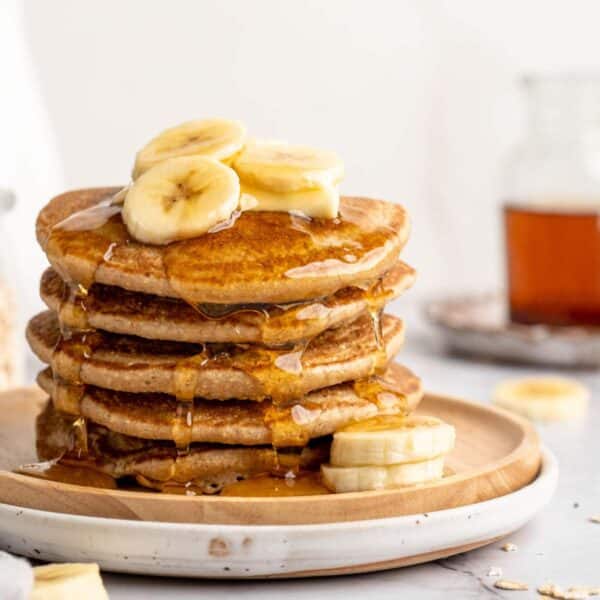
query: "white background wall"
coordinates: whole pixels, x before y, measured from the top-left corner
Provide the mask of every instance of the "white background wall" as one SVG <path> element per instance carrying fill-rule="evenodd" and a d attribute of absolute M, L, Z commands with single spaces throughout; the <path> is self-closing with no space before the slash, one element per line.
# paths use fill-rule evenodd
<path fill-rule="evenodd" d="M 347 169 L 344 191 L 383 197 L 406 204 L 414 218 L 413 237 L 406 255 L 422 274 L 413 298 L 437 291 L 493 287 L 501 285 L 500 230 L 496 202 L 501 193 L 497 176 L 500 157 L 519 133 L 519 104 L 514 81 L 522 71 L 553 72 L 571 68 L 600 70 L 600 3 L 594 1 L 482 0 L 228 0 L 5 0 L 0 8 L 0 46 L 3 82 L 0 103 L 0 184 L 12 184 L 19 193 L 19 210 L 9 219 L 10 241 L 3 237 L 2 251 L 17 271 L 24 315 L 37 308 L 37 280 L 45 262 L 32 237 L 35 213 L 58 189 L 126 182 L 135 149 L 162 128 L 194 117 L 221 116 L 243 119 L 252 133 L 333 148 L 344 157 Z"/>

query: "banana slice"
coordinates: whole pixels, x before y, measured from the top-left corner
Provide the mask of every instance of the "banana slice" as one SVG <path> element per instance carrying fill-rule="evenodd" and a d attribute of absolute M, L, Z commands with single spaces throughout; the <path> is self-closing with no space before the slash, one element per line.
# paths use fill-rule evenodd
<path fill-rule="evenodd" d="M 237 121 L 222 119 L 207 119 L 187 122 L 164 131 L 154 138 L 143 148 L 137 153 L 132 176 L 134 180 L 154 165 L 167 159 L 182 156 L 199 155 L 225 162 L 229 161 L 243 148 L 246 137 L 246 130 L 243 124 Z"/>
<path fill-rule="evenodd" d="M 239 204 L 240 187 L 238 177 L 232 169 L 214 159 L 198 156 L 184 156 L 166 160 L 153 167 L 138 178 L 129 189 L 125 198 L 122 215 L 130 234 L 139 241 L 152 244 L 166 244 L 174 241 L 196 237 L 205 233 L 217 224 L 229 218 Z"/>
<path fill-rule="evenodd" d="M 233 167 L 245 184 L 272 192 L 296 192 L 314 189 L 326 189 L 334 186 L 342 179 L 344 170 L 343 163 L 335 153 L 316 149 L 307 146 L 291 145 L 282 142 L 264 141 L 255 141 L 247 144 L 245 148 L 233 162 Z"/>
<path fill-rule="evenodd" d="M 29 600 L 79 600 L 83 599 L 90 600 L 108 600 L 108 596 L 102 582 L 97 564 L 88 564 L 73 563 L 69 564 L 51 564 L 34 568 L 34 588 Z"/>
<path fill-rule="evenodd" d="M 395 487 L 415 485 L 429 482 L 439 479 L 443 476 L 444 462 L 444 457 L 440 456 L 429 460 L 418 462 L 384 466 L 339 467 L 325 464 L 321 466 L 322 482 L 331 490 L 337 493 L 377 490 Z"/>
<path fill-rule="evenodd" d="M 494 392 L 493 401 L 496 404 L 514 412 L 535 420 L 564 420 L 581 417 L 586 413 L 590 394 L 588 389 L 575 380 L 562 377 L 548 376 L 504 381 L 497 386 Z"/>
<path fill-rule="evenodd" d="M 254 211 L 270 211 L 300 213 L 308 217 L 332 219 L 337 216 L 339 209 L 339 194 L 337 187 L 329 185 L 320 188 L 291 192 L 273 192 L 265 190 L 242 183 L 240 204 L 243 210 Z"/>
<path fill-rule="evenodd" d="M 336 432 L 332 443 L 330 461 L 332 465 L 346 467 L 366 465 L 377 466 L 393 465 L 401 463 L 423 461 L 446 454 L 453 449 L 455 438 L 455 431 L 454 427 L 434 417 L 426 416 L 412 416 L 404 417 L 396 415 L 393 416 L 380 416 L 350 425 Z"/>

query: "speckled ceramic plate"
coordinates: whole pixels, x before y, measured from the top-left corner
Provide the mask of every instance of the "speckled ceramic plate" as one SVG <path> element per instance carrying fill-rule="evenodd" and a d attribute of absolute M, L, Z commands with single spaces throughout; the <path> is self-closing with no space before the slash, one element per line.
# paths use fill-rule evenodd
<path fill-rule="evenodd" d="M 446 347 L 451 351 L 469 356 L 519 363 L 564 367 L 582 367 L 595 368 L 600 367 L 600 328 L 570 327 L 551 327 L 540 325 L 527 325 L 510 323 L 504 298 L 499 295 L 490 294 L 486 295 L 447 298 L 431 302 L 425 308 L 426 316 L 439 332 Z"/>
<path fill-rule="evenodd" d="M 220 525 L 139 521 L 70 515 L 0 504 L 0 547 L 15 553 L 50 561 L 97 561 L 104 570 L 140 574 L 219 578 L 243 578 L 300 577 L 364 572 L 387 569 L 429 561 L 482 546 L 497 540 L 518 529 L 533 517 L 550 499 L 556 487 L 558 470 L 555 458 L 544 448 L 541 472 L 534 481 L 515 492 L 486 501 L 451 509 L 391 518 L 308 525 Z"/>

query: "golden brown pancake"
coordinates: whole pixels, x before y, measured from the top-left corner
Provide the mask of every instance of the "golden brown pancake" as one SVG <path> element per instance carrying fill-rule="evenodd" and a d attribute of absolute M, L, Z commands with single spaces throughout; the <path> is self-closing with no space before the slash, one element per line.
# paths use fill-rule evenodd
<path fill-rule="evenodd" d="M 415 272 L 397 258 L 408 237 L 409 221 L 403 207 L 377 200 L 344 197 L 337 219 L 311 219 L 286 213 L 250 212 L 238 214 L 203 236 L 162 246 L 139 243 L 130 237 L 113 196 L 120 188 L 97 188 L 66 193 L 53 199 L 38 215 L 36 235 L 52 266 L 42 277 L 41 294 L 51 311 L 33 317 L 27 329 L 28 342 L 40 359 L 51 365 L 37 379 L 51 399 L 36 423 L 39 458 L 58 460 L 58 468 L 86 470 L 114 486 L 114 479 L 133 477 L 144 486 L 159 489 L 172 486 L 201 493 L 217 493 L 226 485 L 258 475 L 317 468 L 328 459 L 331 434 L 349 423 L 377 415 L 410 413 L 422 397 L 421 381 L 406 368 L 389 363 L 404 341 L 403 322 L 380 312 L 384 305 L 412 284 Z"/>
<path fill-rule="evenodd" d="M 221 304 L 289 302 L 330 296 L 342 288 L 374 280 L 392 267 L 408 237 L 408 217 L 402 207 L 386 202 L 362 198 L 345 197 L 341 199 L 339 217 L 335 219 L 308 219 L 282 212 L 245 212 L 227 228 L 192 239 L 161 246 L 138 243 L 130 237 L 122 221 L 118 206 L 109 206 L 111 197 L 119 188 L 96 188 L 65 193 L 55 198 L 41 211 L 36 224 L 37 238 L 52 264 L 64 279 L 83 284 L 87 288 L 96 282 L 154 295 L 182 298 L 191 303 L 214 303 Z M 86 209 L 86 214 L 73 214 Z"/>
<path fill-rule="evenodd" d="M 363 382 L 356 386 L 351 382 L 315 391 L 287 407 L 274 407 L 269 400 L 260 403 L 232 400 L 225 402 L 196 400 L 194 406 L 191 438 L 193 442 L 208 442 L 221 444 L 294 446 L 303 445 L 310 439 L 328 435 L 351 422 L 385 414 L 408 414 L 415 409 L 423 394 L 420 380 L 409 370 L 393 362 L 382 379 L 374 397 L 357 395 L 363 390 L 369 391 L 369 382 Z M 144 439 L 174 440 L 173 419 L 176 412 L 176 399 L 165 394 L 135 394 L 108 390 L 92 386 L 73 386 L 53 379 L 49 368 L 38 375 L 39 386 L 50 395 L 57 410 L 85 417 L 116 432 Z"/>
<path fill-rule="evenodd" d="M 49 308 L 58 313 L 62 325 L 74 329 L 100 329 L 112 332 L 154 339 L 197 343 L 202 342 L 261 342 L 271 345 L 287 343 L 312 338 L 327 329 L 355 319 L 360 313 L 368 309 L 375 311 L 381 309 L 384 303 L 398 296 L 413 284 L 415 277 L 414 269 L 399 261 L 384 277 L 366 289 L 355 287 L 344 288 L 328 298 L 288 305 L 245 305 L 248 310 L 232 305 L 206 305 L 201 308 L 208 316 L 181 300 L 128 291 L 110 285 L 94 284 L 85 296 L 70 292 L 69 288 L 54 270 L 48 269 L 43 275 L 40 288 L 42 298 Z M 224 314 L 222 318 L 209 317 Z"/>
<path fill-rule="evenodd" d="M 293 451 L 275 451 L 272 447 L 264 446 L 245 447 L 237 446 L 221 446 L 214 444 L 193 444 L 185 454 L 178 453 L 173 443 L 144 440 L 116 433 L 92 423 L 88 423 L 88 455 L 82 454 L 74 448 L 72 419 L 55 410 L 49 401 L 44 410 L 37 418 L 37 450 L 40 460 L 55 460 L 61 456 L 60 463 L 64 465 L 98 470 L 116 479 L 129 476 L 137 477 L 138 482 L 149 487 L 161 487 L 161 483 L 190 484 L 190 488 L 199 493 L 215 494 L 225 485 L 264 473 L 276 473 L 283 474 L 289 469 L 317 469 L 321 463 L 327 461 L 330 442 L 326 439 L 317 441 L 302 449 Z"/>
<path fill-rule="evenodd" d="M 386 363 L 400 350 L 404 337 L 403 321 L 389 315 L 382 317 L 383 349 L 378 353 L 374 330 L 369 315 L 364 315 L 344 327 L 327 330 L 312 340 L 303 352 L 297 349 L 269 350 L 256 345 L 230 346 L 224 347 L 152 341 L 141 338 L 96 332 L 75 335 L 69 340 L 60 341 L 59 325 L 55 313 L 44 312 L 33 318 L 27 327 L 27 338 L 34 353 L 44 362 L 51 364 L 55 374 L 72 383 L 84 383 L 125 392 L 158 392 L 180 397 L 200 397 L 213 400 L 239 399 L 260 400 L 271 397 L 279 401 L 303 396 L 314 390 L 371 375 L 378 364 Z"/>

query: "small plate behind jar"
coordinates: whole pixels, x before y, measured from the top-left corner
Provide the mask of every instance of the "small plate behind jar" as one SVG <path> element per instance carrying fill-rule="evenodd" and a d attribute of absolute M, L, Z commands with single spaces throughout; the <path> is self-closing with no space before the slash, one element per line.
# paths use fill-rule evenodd
<path fill-rule="evenodd" d="M 430 302 L 425 307 L 425 315 L 440 333 L 446 347 L 453 352 L 478 358 L 493 359 L 510 362 L 563 367 L 600 368 L 600 328 L 574 327 L 553 327 L 542 325 L 515 324 L 509 321 L 506 303 L 502 295 L 498 294 L 479 295 L 450 297 Z"/>

